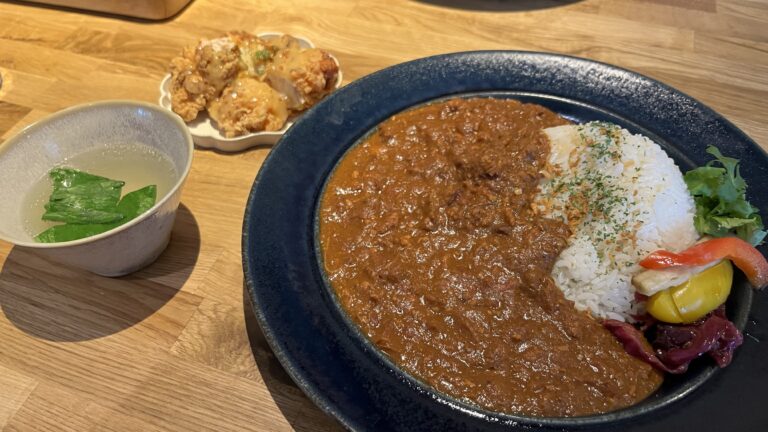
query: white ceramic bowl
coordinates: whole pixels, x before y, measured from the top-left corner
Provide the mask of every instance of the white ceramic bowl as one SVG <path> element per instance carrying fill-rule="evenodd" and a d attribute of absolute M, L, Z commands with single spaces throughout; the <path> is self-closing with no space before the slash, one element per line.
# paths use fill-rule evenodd
<path fill-rule="evenodd" d="M 106 276 L 119 276 L 133 272 L 153 262 L 167 246 L 184 182 L 189 172 L 193 155 L 193 143 L 187 127 L 179 117 L 156 105 L 131 101 L 105 101 L 72 107 L 54 114 L 29 126 L 0 146 L 0 171 L 3 177 L 0 188 L 0 239 L 13 243 L 19 247 L 34 249 L 53 260 Z M 137 142 L 150 146 L 166 155 L 175 168 L 176 174 L 173 185 L 164 196 L 158 196 L 156 203 L 150 210 L 123 225 L 95 236 L 73 241 L 57 243 L 39 243 L 24 229 L 22 210 L 28 190 L 52 168 L 62 163 L 66 158 L 95 148 Z"/>
<path fill-rule="evenodd" d="M 222 151 L 231 152 L 241 151 L 257 145 L 274 145 L 292 124 L 295 117 L 288 120 L 283 128 L 277 131 L 266 131 L 247 134 L 232 138 L 228 138 L 221 134 L 215 125 L 214 121 L 208 116 L 207 112 L 202 111 L 197 118 L 187 124 L 194 141 L 196 145 L 206 148 L 214 148 Z M 161 82 L 159 104 L 170 111 L 171 105 L 170 85 L 171 75 L 167 73 Z M 304 37 L 294 35 L 302 48 L 314 48 L 315 46 L 310 40 Z M 284 33 L 274 32 L 257 33 L 257 36 L 268 40 L 280 37 Z M 343 79 L 341 69 L 338 60 L 332 56 L 333 59 L 339 67 L 339 71 L 335 89 L 340 87 Z"/>

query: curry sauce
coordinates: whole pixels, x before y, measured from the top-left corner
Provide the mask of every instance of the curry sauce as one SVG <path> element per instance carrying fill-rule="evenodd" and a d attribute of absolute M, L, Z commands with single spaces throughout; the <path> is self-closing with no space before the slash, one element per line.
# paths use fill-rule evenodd
<path fill-rule="evenodd" d="M 549 277 L 553 263 L 566 246 L 570 231 L 563 223 L 539 216 L 530 208 L 550 149 L 541 129 L 569 122 L 541 106 L 509 100 L 476 98 L 450 100 L 420 107 L 392 117 L 342 159 L 327 186 L 320 207 L 320 235 L 325 271 L 344 309 L 376 346 L 404 370 L 446 394 L 490 410 L 534 416 L 574 416 L 607 412 L 637 403 L 658 388 L 663 377 L 649 365 L 627 354 L 617 340 L 592 317 L 575 309 Z"/>

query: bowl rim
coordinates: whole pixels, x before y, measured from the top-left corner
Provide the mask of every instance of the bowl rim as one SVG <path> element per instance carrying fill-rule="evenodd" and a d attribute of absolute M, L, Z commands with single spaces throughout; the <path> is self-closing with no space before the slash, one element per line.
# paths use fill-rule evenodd
<path fill-rule="evenodd" d="M 0 155 L 19 141 L 22 137 L 36 129 L 40 128 L 54 120 L 62 118 L 77 112 L 95 108 L 119 105 L 150 109 L 172 121 L 181 132 L 188 150 L 188 156 L 183 169 L 173 186 L 149 209 L 130 221 L 126 223 L 102 233 L 76 240 L 52 243 L 43 243 L 32 241 L 20 241 L 8 237 L 0 232 L 0 240 L 19 246 L 41 249 L 56 249 L 82 245 L 100 240 L 109 237 L 126 230 L 140 223 L 155 213 L 162 206 L 181 188 L 189 174 L 194 156 L 194 145 L 191 134 L 181 118 L 174 113 L 165 109 L 161 106 L 148 102 L 125 99 L 111 99 L 84 103 L 66 108 L 53 113 L 26 126 L 0 145 Z"/>
<path fill-rule="evenodd" d="M 301 221 L 302 233 L 310 224 L 305 224 L 304 215 L 295 219 L 291 209 L 297 207 L 296 201 L 290 204 L 270 202 L 270 212 L 259 212 L 257 202 L 265 197 L 276 198 L 275 180 L 284 180 L 287 172 L 295 174 L 288 184 L 293 185 L 304 181 L 301 171 L 287 171 L 293 158 L 308 160 L 309 156 L 293 147 L 287 150 L 283 148 L 305 132 L 315 132 L 306 124 L 330 107 L 330 98 L 339 98 L 353 91 L 370 90 L 372 84 L 379 84 L 381 89 L 391 89 L 380 84 L 386 78 L 399 73 L 398 78 L 437 61 L 444 61 L 445 68 L 432 68 L 437 71 L 412 80 L 419 84 L 441 73 L 449 84 L 440 84 L 445 91 L 438 95 L 428 94 L 429 98 L 458 94 L 502 91 L 561 97 L 599 107 L 609 113 L 624 117 L 634 105 L 627 104 L 641 98 L 645 103 L 628 118 L 642 127 L 685 149 L 694 148 L 697 143 L 703 151 L 705 139 L 694 143 L 690 136 L 678 131 L 692 129 L 686 115 L 668 116 L 668 113 L 693 113 L 697 122 L 709 121 L 707 129 L 699 128 L 698 133 L 711 135 L 714 144 L 725 137 L 740 145 L 739 152 L 745 155 L 753 154 L 763 161 L 768 154 L 751 139 L 724 117 L 681 91 L 634 71 L 602 62 L 563 54 L 528 51 L 494 50 L 450 53 L 417 59 L 377 71 L 353 82 L 346 88 L 317 105 L 289 131 L 269 154 L 252 186 L 245 211 L 242 240 L 242 257 L 246 283 L 255 316 L 276 356 L 291 377 L 316 405 L 339 421 L 349 430 L 375 430 L 383 424 L 396 425 L 404 430 L 428 428 L 414 426 L 433 419 L 445 429 L 465 430 L 484 427 L 490 430 L 531 430 L 539 428 L 549 430 L 582 429 L 619 430 L 625 428 L 635 430 L 666 426 L 673 418 L 668 412 L 669 406 L 660 406 L 653 410 L 607 421 L 589 422 L 590 417 L 538 417 L 516 418 L 511 415 L 465 408 L 448 402 L 433 403 L 435 393 L 423 394 L 409 387 L 409 391 L 394 391 L 387 386 L 372 399 L 368 391 L 376 384 L 391 381 L 392 371 L 380 366 L 369 368 L 360 359 L 368 358 L 347 347 L 348 333 L 336 332 L 335 322 L 331 325 L 325 310 L 309 315 L 307 320 L 275 320 L 285 312 L 295 313 L 297 309 L 315 311 L 316 298 L 306 299 L 298 295 L 305 281 L 317 282 L 316 257 L 311 253 L 298 257 L 294 254 L 299 247 L 286 249 L 284 244 L 272 240 L 268 234 L 276 231 L 272 225 L 258 224 L 267 220 Z M 340 367 L 333 366 L 333 370 L 313 369 L 319 362 L 312 354 L 329 352 L 337 363 L 342 359 L 347 370 L 339 372 Z M 308 200 L 313 206 L 318 198 L 318 189 L 295 187 L 298 192 L 289 194 L 292 200 Z M 474 77 L 478 73 L 484 78 L 500 71 L 505 72 L 513 69 L 506 65 L 513 65 L 519 72 L 511 78 L 494 78 L 482 81 Z M 416 408 L 424 406 L 431 409 L 417 412 L 400 410 L 403 406 L 400 401 L 410 401 L 424 399 Z M 617 82 L 622 85 L 570 87 L 570 81 L 582 79 L 587 84 L 600 80 L 608 83 Z M 350 114 L 361 113 L 371 114 L 370 118 L 377 118 L 383 111 L 369 113 L 368 101 L 349 110 Z M 311 347 L 299 346 L 298 351 L 295 341 L 306 335 L 322 340 Z M 358 389 L 366 398 L 363 402 L 338 397 Z M 743 357 L 739 362 L 748 362 L 756 349 L 748 352 L 743 346 L 735 355 Z M 413 414 L 407 418 L 398 418 L 392 423 L 385 423 L 391 412 Z M 542 69 L 545 78 L 562 76 L 562 72 L 578 72 L 552 84 L 552 79 L 542 79 Z M 377 395 L 388 393 L 406 396 L 383 402 Z M 666 130 L 665 126 L 674 122 L 683 126 L 674 134 Z M 274 253 L 289 255 L 293 261 L 277 262 Z M 341 128 L 360 122 L 356 114 L 351 124 L 344 119 L 338 120 Z M 365 372 L 374 371 L 373 378 L 351 374 L 352 370 Z M 681 160 L 702 164 L 707 161 L 687 157 L 687 149 Z M 337 372 L 348 378 L 343 381 L 328 381 L 326 377 L 336 377 Z M 732 367 L 715 375 L 735 374 L 740 369 Z M 558 420 L 586 419 L 576 424 L 561 424 Z M 312 240 L 303 235 L 299 240 L 303 244 L 313 244 Z M 754 167 L 749 170 L 756 176 L 763 171 Z M 391 98 L 397 101 L 413 98 L 409 96 Z M 667 104 L 649 105 L 660 99 Z M 744 313 L 743 322 L 749 325 L 748 316 Z M 532 82 L 543 83 L 533 87 L 527 85 Z M 326 136 L 341 139 L 333 132 Z M 325 152 L 329 151 L 316 143 L 312 143 Z M 304 267 L 305 258 L 313 267 Z M 632 422 L 640 418 L 647 419 L 639 423 Z M 687 402 L 699 400 L 688 396 Z M 670 110 L 682 106 L 687 110 Z M 721 393 L 704 391 L 704 395 Z M 750 314 L 756 312 L 753 302 Z M 456 426 L 446 427 L 452 421 Z M 516 81 L 521 76 L 522 85 Z M 637 409 L 636 404 L 627 409 Z M 420 90 L 420 96 L 428 92 Z M 281 228 L 279 233 L 289 232 Z M 278 287 L 271 290 L 263 287 Z M 461 69 L 469 66 L 475 69 Z M 571 89 L 563 93 L 561 89 Z"/>

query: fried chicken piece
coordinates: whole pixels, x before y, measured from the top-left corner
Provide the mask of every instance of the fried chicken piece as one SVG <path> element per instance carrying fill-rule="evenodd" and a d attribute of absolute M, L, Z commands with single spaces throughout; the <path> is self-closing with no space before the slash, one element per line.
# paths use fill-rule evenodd
<path fill-rule="evenodd" d="M 173 111 L 180 116 L 186 121 L 190 121 L 195 119 L 200 111 L 204 109 L 207 103 L 206 92 L 207 87 L 204 80 L 195 67 L 194 58 L 194 54 L 189 53 L 193 50 L 185 49 L 181 56 L 171 59 L 170 69 L 172 78 L 170 85 L 171 103 Z"/>
<path fill-rule="evenodd" d="M 338 66 L 329 53 L 319 49 L 302 49 L 296 39 L 290 36 L 286 35 L 268 42 L 276 52 L 266 70 L 266 78 L 270 85 L 288 98 L 288 105 L 291 110 L 300 111 L 310 107 L 332 91 L 335 86 L 338 76 Z"/>
<path fill-rule="evenodd" d="M 266 78 L 266 69 L 278 51 L 277 47 L 270 44 L 265 40 L 245 32 L 240 32 L 230 35 L 240 49 L 240 55 L 241 61 L 244 66 L 242 74 L 246 74 L 256 78 L 262 81 Z"/>
<path fill-rule="evenodd" d="M 280 130 L 284 125 L 288 116 L 288 110 L 285 97 L 274 90 L 267 84 L 254 77 L 241 76 L 224 89 L 220 97 L 209 104 L 207 108 L 210 116 L 218 123 L 218 128 L 227 137 L 233 137 L 251 132 Z"/>
<path fill-rule="evenodd" d="M 195 119 L 200 111 L 204 109 L 208 103 L 218 97 L 224 87 L 238 74 L 242 67 L 239 59 L 240 53 L 236 44 L 227 37 L 210 40 L 201 40 L 196 47 L 186 47 L 180 56 L 172 59 L 170 68 L 172 77 L 170 87 L 172 109 L 186 121 L 191 121 Z"/>
<path fill-rule="evenodd" d="M 339 75 L 338 65 L 327 52 L 317 49 L 303 49 L 296 38 L 286 35 L 273 39 L 262 39 L 248 32 L 229 32 L 225 37 L 209 40 L 201 40 L 197 45 L 185 48 L 181 55 L 172 60 L 170 69 L 172 77 L 170 87 L 172 109 L 186 121 L 193 121 L 201 111 L 207 109 L 211 118 L 216 121 L 222 134 L 229 137 L 266 130 L 278 130 L 283 127 L 289 114 L 307 109 L 333 90 Z"/>
<path fill-rule="evenodd" d="M 227 32 L 226 36 L 230 41 L 236 45 L 241 48 L 245 45 L 255 41 L 260 41 L 260 38 L 253 34 L 242 30 L 234 31 Z"/>
<path fill-rule="evenodd" d="M 228 85 L 233 78 L 237 76 L 241 69 L 239 48 L 229 37 L 225 38 L 215 39 L 201 42 L 197 49 L 195 58 L 199 69 L 208 83 L 214 88 L 214 93 L 213 97 L 217 97 L 224 87 Z"/>

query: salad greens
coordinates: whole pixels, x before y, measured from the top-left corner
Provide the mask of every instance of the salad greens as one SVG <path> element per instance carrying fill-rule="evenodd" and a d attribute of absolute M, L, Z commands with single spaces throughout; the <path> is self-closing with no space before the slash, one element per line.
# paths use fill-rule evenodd
<path fill-rule="evenodd" d="M 695 227 L 700 234 L 707 234 L 717 237 L 733 234 L 755 246 L 761 243 L 767 235 L 757 208 L 751 205 L 746 198 L 746 192 L 747 184 L 740 175 L 738 159 L 726 157 L 714 146 L 709 146 L 706 151 L 716 158 L 706 165 L 689 171 L 684 175 L 684 179 L 694 199 L 696 207 L 696 214 L 694 220 Z"/>
<path fill-rule="evenodd" d="M 127 194 L 120 199 L 122 189 L 124 182 L 93 175 L 71 168 L 55 168 L 48 174 L 53 181 L 54 189 L 45 207 L 46 211 L 43 216 L 43 220 L 66 222 L 52 227 L 35 236 L 37 241 L 46 243 L 76 240 L 104 232 L 126 223 L 151 208 L 155 204 L 157 192 L 155 185 L 150 185 Z"/>

